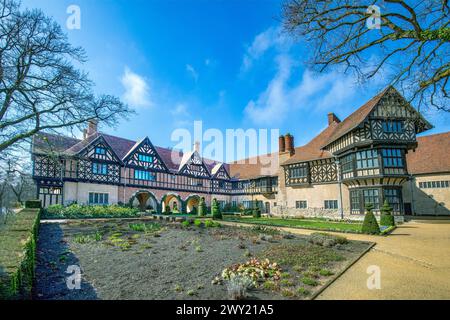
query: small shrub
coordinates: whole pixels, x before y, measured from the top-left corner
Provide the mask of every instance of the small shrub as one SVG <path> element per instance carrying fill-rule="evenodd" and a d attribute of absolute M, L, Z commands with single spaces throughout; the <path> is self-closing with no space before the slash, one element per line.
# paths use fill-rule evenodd
<path fill-rule="evenodd" d="M 169 205 L 166 205 L 165 208 L 165 210 L 164 214 L 168 215 L 172 214 L 171 209 Z"/>
<path fill-rule="evenodd" d="M 194 220 L 194 225 L 197 227 L 201 227 L 203 225 L 203 221 L 199 219 L 195 219 L 197 220 Z"/>
<path fill-rule="evenodd" d="M 196 291 L 192 289 L 190 290 L 188 290 L 187 293 L 188 296 L 192 296 L 196 295 Z"/>
<path fill-rule="evenodd" d="M 308 290 L 303 287 L 299 287 L 297 290 L 297 294 L 301 296 L 308 296 L 310 294 L 309 290 Z"/>
<path fill-rule="evenodd" d="M 282 279 L 281 281 L 280 279 L 280 284 L 283 286 L 290 287 L 294 286 L 294 282 L 292 280 L 288 279 Z"/>
<path fill-rule="evenodd" d="M 206 204 L 205 199 L 203 196 L 202 198 L 200 198 L 198 209 L 198 215 L 201 216 L 206 216 L 207 212 L 207 208 Z"/>
<path fill-rule="evenodd" d="M 372 211 L 373 209 L 373 205 L 371 204 L 367 204 L 366 207 L 366 212 L 367 210 L 363 223 L 362 228 L 362 232 L 366 234 L 378 234 L 380 233 L 380 229 L 377 221 Z"/>
<path fill-rule="evenodd" d="M 330 276 L 334 274 L 334 273 L 327 269 L 321 269 L 319 272 L 320 275 L 323 276 Z"/>
<path fill-rule="evenodd" d="M 196 246 L 195 248 L 196 252 L 200 252 L 198 253 L 203 252 L 203 250 L 201 246 Z"/>
<path fill-rule="evenodd" d="M 309 235 L 308 240 L 311 243 L 322 246 L 327 247 L 332 247 L 336 245 L 337 244 L 344 244 L 348 242 L 348 241 L 345 237 L 332 235 L 327 233 L 316 232 Z"/>
<path fill-rule="evenodd" d="M 315 279 L 308 277 L 303 277 L 301 280 L 303 284 L 311 286 L 317 286 L 318 284 L 318 283 Z"/>
<path fill-rule="evenodd" d="M 219 227 L 221 226 L 220 223 L 217 222 L 212 220 L 205 220 L 204 222 L 204 226 L 207 228 L 215 227 Z"/>
<path fill-rule="evenodd" d="M 263 288 L 267 290 L 276 290 L 278 287 L 276 283 L 276 282 L 269 280 L 268 280 L 263 283 Z"/>
<path fill-rule="evenodd" d="M 222 220 L 222 215 L 219 204 L 216 198 L 213 199 L 212 207 L 211 212 L 212 210 L 212 215 L 213 219 L 218 220 Z"/>
<path fill-rule="evenodd" d="M 246 298 L 247 298 L 247 293 L 249 289 L 253 287 L 253 281 L 249 276 L 243 275 L 233 275 L 227 282 L 227 289 L 228 295 L 231 300 L 242 300 Z"/>
<path fill-rule="evenodd" d="M 392 214 L 393 209 L 390 205 L 387 199 L 384 203 L 380 210 L 381 211 L 380 224 L 382 226 L 395 226 L 395 219 L 393 215 Z"/>
<path fill-rule="evenodd" d="M 280 276 L 282 279 L 286 279 L 291 278 L 291 274 L 287 272 L 283 272 L 283 274 L 282 272 Z"/>
<path fill-rule="evenodd" d="M 186 228 L 190 226 L 190 222 L 186 220 L 187 221 L 183 221 L 181 224 L 182 226 Z"/>
<path fill-rule="evenodd" d="M 177 284 L 174 289 L 176 292 L 182 292 L 183 290 L 182 286 L 178 284 Z"/>
<path fill-rule="evenodd" d="M 285 288 L 284 290 L 283 288 L 281 292 L 282 296 L 287 297 L 294 297 L 295 295 L 295 294 L 292 290 L 288 289 Z"/>

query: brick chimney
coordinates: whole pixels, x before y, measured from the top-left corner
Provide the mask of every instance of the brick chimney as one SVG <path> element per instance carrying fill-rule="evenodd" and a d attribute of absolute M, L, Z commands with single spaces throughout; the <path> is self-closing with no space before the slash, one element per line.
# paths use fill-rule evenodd
<path fill-rule="evenodd" d="M 285 152 L 289 152 L 291 156 L 292 155 L 295 154 L 294 139 L 294 138 L 290 133 L 286 134 L 284 138 L 285 140 Z"/>
<path fill-rule="evenodd" d="M 282 134 L 279 138 L 279 152 L 281 153 L 285 152 L 286 147 L 285 142 L 285 138 Z"/>
<path fill-rule="evenodd" d="M 86 132 L 87 137 L 97 133 L 98 131 L 98 120 L 93 119 L 88 121 L 88 126 Z"/>
<path fill-rule="evenodd" d="M 328 125 L 331 125 L 334 121 L 335 123 L 339 123 L 342 121 L 333 113 L 328 113 Z"/>

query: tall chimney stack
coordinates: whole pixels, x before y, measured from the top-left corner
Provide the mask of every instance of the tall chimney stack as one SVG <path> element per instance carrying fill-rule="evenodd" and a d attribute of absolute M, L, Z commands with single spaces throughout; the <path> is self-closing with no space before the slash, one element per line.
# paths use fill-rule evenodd
<path fill-rule="evenodd" d="M 97 133 L 98 129 L 98 120 L 94 119 L 88 121 L 88 125 L 86 133 L 87 138 L 88 137 L 92 135 Z"/>
<path fill-rule="evenodd" d="M 193 146 L 193 151 L 197 152 L 198 154 L 200 151 L 200 143 L 199 141 L 195 141 L 194 145 Z"/>
<path fill-rule="evenodd" d="M 334 121 L 335 123 L 339 123 L 342 121 L 333 113 L 328 113 L 328 125 L 331 125 Z"/>
<path fill-rule="evenodd" d="M 291 156 L 292 155 L 295 153 L 294 141 L 294 137 L 290 134 L 289 133 L 285 135 L 285 152 L 289 152 Z"/>
<path fill-rule="evenodd" d="M 282 134 L 279 138 L 279 152 L 281 153 L 285 152 L 286 149 L 285 138 Z"/>

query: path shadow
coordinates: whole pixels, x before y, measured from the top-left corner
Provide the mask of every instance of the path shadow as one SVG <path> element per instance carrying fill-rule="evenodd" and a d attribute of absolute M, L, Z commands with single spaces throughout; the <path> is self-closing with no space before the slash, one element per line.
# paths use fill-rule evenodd
<path fill-rule="evenodd" d="M 97 300 L 98 298 L 94 287 L 84 279 L 82 267 L 76 255 L 71 252 L 69 247 L 64 238 L 64 232 L 59 223 L 45 223 L 40 225 L 37 247 L 37 255 L 35 281 L 33 288 L 33 299 L 40 300 Z M 67 282 L 68 277 L 73 277 L 74 272 L 67 273 L 68 266 L 76 266 L 80 267 L 81 273 L 81 282 L 80 289 L 69 289 Z M 68 282 L 74 284 L 73 280 Z"/>

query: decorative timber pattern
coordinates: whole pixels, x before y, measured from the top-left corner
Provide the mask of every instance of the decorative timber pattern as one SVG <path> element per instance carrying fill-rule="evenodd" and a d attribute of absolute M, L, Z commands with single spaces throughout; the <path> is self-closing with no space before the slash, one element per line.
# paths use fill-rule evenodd
<path fill-rule="evenodd" d="M 34 170 L 33 175 L 36 177 L 57 178 L 61 178 L 61 170 L 62 166 L 60 160 L 60 159 L 47 156 L 36 155 L 34 158 Z"/>
<path fill-rule="evenodd" d="M 222 165 L 218 170 L 214 176 L 214 178 L 224 180 L 229 180 L 230 178 L 229 174 L 228 173 L 224 166 Z"/>
<path fill-rule="evenodd" d="M 298 163 L 290 165 L 285 167 L 285 177 L 286 185 L 300 185 L 309 184 L 310 182 L 309 166 L 307 162 L 302 162 L 304 163 Z M 303 172 L 303 174 L 297 175 L 294 174 L 294 172 L 299 172 L 299 173 Z"/>
<path fill-rule="evenodd" d="M 147 137 L 141 142 L 125 157 L 124 161 L 127 166 L 137 167 L 142 168 L 149 169 L 155 171 L 167 171 L 167 169 L 163 162 L 159 156 L 153 145 Z"/>
<path fill-rule="evenodd" d="M 310 162 L 310 167 L 311 183 L 316 183 L 337 182 L 337 169 L 335 163 L 333 159 L 324 159 L 322 160 L 318 160 Z"/>
<path fill-rule="evenodd" d="M 186 163 L 181 170 L 181 173 L 184 174 L 195 177 L 208 178 L 209 178 L 209 173 L 200 156 L 199 156 L 197 152 L 194 152 Z"/>

